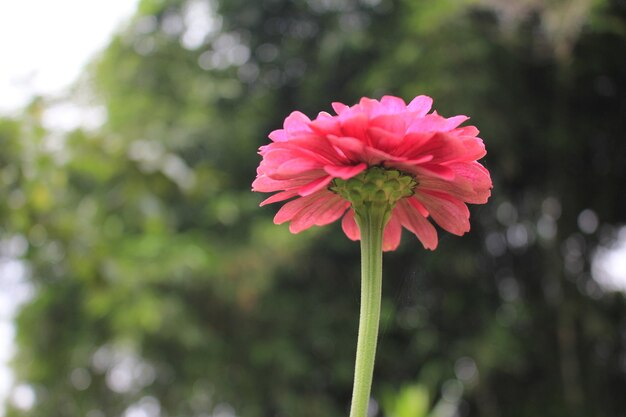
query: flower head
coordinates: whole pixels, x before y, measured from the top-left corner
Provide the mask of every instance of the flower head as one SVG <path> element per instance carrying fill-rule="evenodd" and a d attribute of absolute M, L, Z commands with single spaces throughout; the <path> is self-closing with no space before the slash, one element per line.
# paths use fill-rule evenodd
<path fill-rule="evenodd" d="M 433 100 L 427 96 L 418 96 L 407 105 L 401 98 L 386 95 L 380 101 L 363 97 L 358 104 L 350 107 L 340 103 L 332 103 L 336 116 L 322 111 L 313 121 L 297 110 L 287 117 L 283 128 L 270 133 L 271 143 L 260 148 L 262 159 L 252 191 L 277 193 L 263 201 L 261 205 L 292 199 L 280 208 L 274 219 L 275 224 L 290 222 L 290 232 L 297 233 L 314 225 L 321 226 L 342 218 L 342 228 L 349 239 L 358 240 L 361 236 L 354 217 L 365 204 L 385 204 L 388 209 L 388 221 L 385 227 L 383 250 L 394 250 L 399 246 L 402 226 L 415 234 L 426 249 L 435 249 L 438 241 L 436 231 L 430 219 L 452 234 L 461 235 L 470 230 L 468 204 L 483 204 L 489 198 L 492 185 L 489 173 L 477 160 L 487 154 L 475 126 L 458 127 L 469 118 L 460 115 L 448 119 L 430 111 Z"/>

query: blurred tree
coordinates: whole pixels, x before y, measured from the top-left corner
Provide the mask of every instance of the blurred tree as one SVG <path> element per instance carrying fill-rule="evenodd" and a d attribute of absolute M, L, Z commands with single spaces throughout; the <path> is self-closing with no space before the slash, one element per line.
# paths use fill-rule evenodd
<path fill-rule="evenodd" d="M 457 409 L 463 416 L 618 416 L 626 411 L 625 327 L 626 307 L 623 293 L 603 291 L 590 276 L 593 249 L 611 240 L 619 224 L 626 222 L 626 143 L 626 53 L 626 4 L 621 0 L 582 2 L 564 36 L 546 29 L 564 2 L 551 2 L 553 8 L 529 1 L 518 19 L 506 19 L 505 2 L 377 0 L 266 0 L 262 1 L 142 0 L 136 16 L 92 65 L 82 87 L 107 109 L 107 123 L 96 132 L 78 130 L 60 136 L 41 127 L 42 100 L 36 101 L 19 119 L 0 122 L 2 238 L 21 236 L 28 240 L 28 278 L 37 292 L 19 314 L 17 378 L 34 389 L 37 403 L 27 412 L 11 405 L 7 416 L 147 416 L 338 416 L 346 414 L 350 393 L 358 309 L 358 246 L 343 237 L 337 225 L 293 236 L 269 220 L 275 208 L 257 208 L 260 197 L 248 192 L 258 160 L 256 149 L 292 109 L 312 115 L 336 100 L 352 103 L 362 96 L 431 94 L 442 115 L 469 114 L 482 130 L 489 152 L 486 162 L 496 181 L 491 204 L 473 211 L 473 232 L 461 239 L 444 236 L 436 253 L 424 253 L 414 239 L 386 257 L 383 321 L 374 390 L 375 399 L 419 379 L 423 391 L 432 393 L 429 406 L 446 402 L 446 385 L 462 383 L 466 391 Z"/>

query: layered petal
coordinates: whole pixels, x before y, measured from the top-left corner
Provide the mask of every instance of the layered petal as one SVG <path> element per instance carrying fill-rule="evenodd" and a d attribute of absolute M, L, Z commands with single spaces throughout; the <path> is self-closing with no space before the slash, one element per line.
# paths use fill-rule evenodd
<path fill-rule="evenodd" d="M 319 191 L 325 190 L 328 185 L 332 180 L 332 176 L 323 176 L 313 181 L 302 187 L 300 187 L 298 193 L 303 197 L 311 195 Z"/>
<path fill-rule="evenodd" d="M 291 220 L 290 232 L 297 233 L 314 225 L 323 225 L 337 220 L 345 211 L 350 204 L 337 195 L 327 190 L 324 190 L 312 195 L 295 199 L 290 201 L 283 205 L 274 218 L 274 223 L 281 224 Z"/>
<path fill-rule="evenodd" d="M 260 203 L 260 206 L 262 206 L 276 202 L 283 201 L 289 199 L 298 195 L 298 191 L 296 189 L 292 189 L 292 190 L 283 191 L 273 195 L 268 198 L 264 200 Z"/>
<path fill-rule="evenodd" d="M 447 231 L 456 235 L 462 235 L 470 230 L 469 217 L 469 211 L 466 205 L 462 202 L 444 193 L 420 190 L 413 198 L 423 204 L 437 224 Z"/>
<path fill-rule="evenodd" d="M 334 193 L 327 192 L 325 193 L 319 193 L 315 197 L 311 204 L 301 210 L 291 219 L 290 230 L 293 233 L 298 233 L 303 230 L 307 229 L 314 225 L 321 226 L 331 223 L 341 217 L 349 206 L 349 203 Z"/>
<path fill-rule="evenodd" d="M 356 222 L 354 210 L 350 208 L 343 217 L 342 222 L 342 228 L 347 237 L 352 240 L 360 240 L 360 230 Z"/>
<path fill-rule="evenodd" d="M 324 167 L 324 170 L 330 175 L 336 178 L 340 178 L 346 180 L 355 176 L 364 171 L 367 167 L 367 163 L 360 163 L 353 166 L 334 166 L 328 165 Z"/>
<path fill-rule="evenodd" d="M 397 249 L 400 243 L 401 239 L 401 235 L 402 227 L 400 222 L 397 216 L 392 216 L 386 226 L 384 231 L 383 238 L 383 251 L 391 251 Z"/>
<path fill-rule="evenodd" d="M 432 98 L 424 95 L 421 95 L 416 97 L 411 101 L 407 107 L 408 110 L 412 112 L 418 117 L 422 117 L 426 115 L 430 110 L 432 106 L 433 102 Z"/>
<path fill-rule="evenodd" d="M 417 236 L 417 237 L 426 249 L 434 250 L 437 246 L 438 242 L 437 233 L 434 227 L 426 218 L 415 206 L 410 204 L 407 200 L 401 200 L 394 210 L 393 215 L 395 217 L 399 220 L 402 226 Z"/>

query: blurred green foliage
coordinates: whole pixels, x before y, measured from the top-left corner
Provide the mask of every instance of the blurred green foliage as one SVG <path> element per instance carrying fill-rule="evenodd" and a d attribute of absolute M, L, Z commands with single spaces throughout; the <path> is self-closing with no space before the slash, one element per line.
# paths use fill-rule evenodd
<path fill-rule="evenodd" d="M 363 96 L 430 94 L 441 115 L 468 114 L 482 131 L 489 153 L 484 162 L 494 175 L 494 193 L 489 205 L 472 208 L 473 231 L 462 239 L 444 235 L 436 252 L 427 252 L 408 234 L 399 251 L 386 255 L 382 328 L 373 392 L 385 417 L 415 417 L 452 411 L 461 416 L 524 417 L 540 415 L 615 417 L 626 413 L 626 306 L 624 293 L 602 290 L 590 275 L 594 248 L 608 245 L 626 216 L 626 3 L 622 0 L 555 2 L 364 0 L 142 0 L 132 21 L 89 67 L 81 91 L 107 110 L 107 122 L 97 131 L 48 132 L 42 125 L 47 100 L 38 98 L 19 118 L 0 120 L 0 239 L 21 237 L 29 243 L 23 257 L 35 294 L 19 313 L 15 370 L 19 381 L 33 388 L 37 400 L 30 411 L 8 404 L 7 416 L 153 416 L 330 417 L 346 415 L 350 395 L 358 310 L 358 247 L 334 225 L 293 235 L 270 221 L 276 207 L 257 208 L 262 197 L 249 192 L 259 158 L 255 151 L 295 108 L 313 116 L 334 101 L 353 103 Z M 600 219 L 598 228 L 580 227 L 579 214 L 588 208 Z M 463 399 L 448 393 L 460 384 Z"/>
<path fill-rule="evenodd" d="M 418 385 L 407 385 L 402 388 L 400 392 L 395 395 L 388 395 L 382 402 L 383 409 L 388 417 L 427 417 L 430 406 L 430 401 L 428 391 L 424 386 Z"/>

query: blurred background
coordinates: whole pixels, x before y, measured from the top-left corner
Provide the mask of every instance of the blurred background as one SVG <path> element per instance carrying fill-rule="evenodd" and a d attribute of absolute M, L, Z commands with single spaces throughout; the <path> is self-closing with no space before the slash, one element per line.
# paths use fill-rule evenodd
<path fill-rule="evenodd" d="M 495 180 L 490 203 L 472 208 L 472 232 L 462 238 L 443 233 L 437 251 L 427 252 L 407 233 L 399 250 L 385 255 L 383 309 L 371 417 L 445 417 L 626 416 L 626 0 L 157 0 L 90 2 L 39 2 L 31 0 L 1 5 L 0 157 L 0 416 L 167 417 L 336 417 L 348 415 L 358 319 L 359 249 L 335 224 L 294 235 L 271 221 L 277 207 L 257 207 L 263 196 L 249 192 L 260 157 L 255 152 L 293 109 L 313 117 L 336 101 L 354 104 L 361 97 L 432 95 L 438 112 L 446 116 L 466 113 L 480 129 L 489 153 L 483 161 Z"/>

